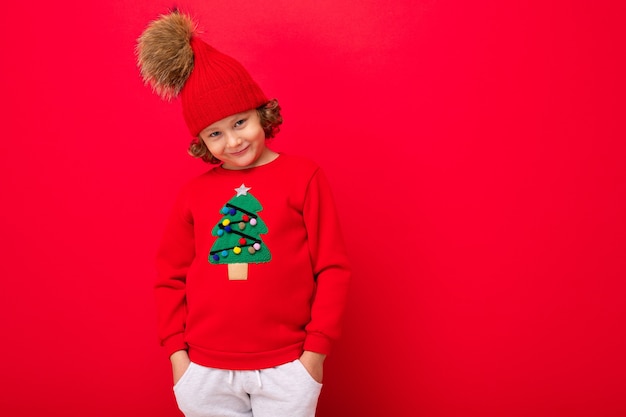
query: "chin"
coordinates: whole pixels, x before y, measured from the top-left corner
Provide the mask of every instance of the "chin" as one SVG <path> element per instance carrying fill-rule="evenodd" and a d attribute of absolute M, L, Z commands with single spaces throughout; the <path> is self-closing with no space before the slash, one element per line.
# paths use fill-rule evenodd
<path fill-rule="evenodd" d="M 239 169 L 244 169 L 249 167 L 253 165 L 254 161 L 248 162 L 250 161 L 230 161 L 228 162 L 224 162 L 225 167 L 229 167 Z"/>

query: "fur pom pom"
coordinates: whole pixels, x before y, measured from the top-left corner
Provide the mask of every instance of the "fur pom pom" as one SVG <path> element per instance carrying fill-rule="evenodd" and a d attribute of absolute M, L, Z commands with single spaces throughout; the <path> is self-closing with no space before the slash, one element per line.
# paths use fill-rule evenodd
<path fill-rule="evenodd" d="M 191 73 L 194 65 L 194 56 L 190 41 L 197 31 L 197 26 L 190 17 L 175 10 L 151 22 L 138 39 L 136 48 L 137 62 L 142 77 L 145 84 L 150 85 L 155 93 L 165 100 L 170 100 L 177 97 Z"/>

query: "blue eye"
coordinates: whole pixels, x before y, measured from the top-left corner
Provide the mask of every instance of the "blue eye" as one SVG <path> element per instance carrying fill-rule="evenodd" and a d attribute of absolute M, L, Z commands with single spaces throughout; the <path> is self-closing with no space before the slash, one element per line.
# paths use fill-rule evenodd
<path fill-rule="evenodd" d="M 220 135 L 222 133 L 218 132 L 213 132 L 208 135 L 209 138 L 214 138 Z"/>
<path fill-rule="evenodd" d="M 237 121 L 234 126 L 235 127 L 239 127 L 243 125 L 244 124 L 246 120 L 244 119 Z"/>

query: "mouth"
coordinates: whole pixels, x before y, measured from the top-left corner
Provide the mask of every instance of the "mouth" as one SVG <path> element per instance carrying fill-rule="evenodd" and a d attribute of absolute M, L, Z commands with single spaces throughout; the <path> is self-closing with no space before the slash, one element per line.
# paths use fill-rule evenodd
<path fill-rule="evenodd" d="M 245 153 L 249 148 L 249 145 L 241 150 L 235 152 L 231 152 L 231 155 L 234 156 L 239 156 Z"/>

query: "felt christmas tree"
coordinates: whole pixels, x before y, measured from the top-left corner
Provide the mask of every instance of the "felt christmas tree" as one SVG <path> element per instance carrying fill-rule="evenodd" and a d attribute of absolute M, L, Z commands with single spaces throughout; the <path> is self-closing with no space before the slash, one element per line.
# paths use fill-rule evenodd
<path fill-rule="evenodd" d="M 271 254 L 260 236 L 268 232 L 267 226 L 258 214 L 262 209 L 262 205 L 253 195 L 247 192 L 251 189 L 243 184 L 235 190 L 237 194 L 228 201 L 220 210 L 221 218 L 212 230 L 212 235 L 217 237 L 210 250 L 209 257 L 209 262 L 213 264 L 227 264 L 229 280 L 246 280 L 248 275 L 248 264 L 268 262 L 271 258 Z"/>

